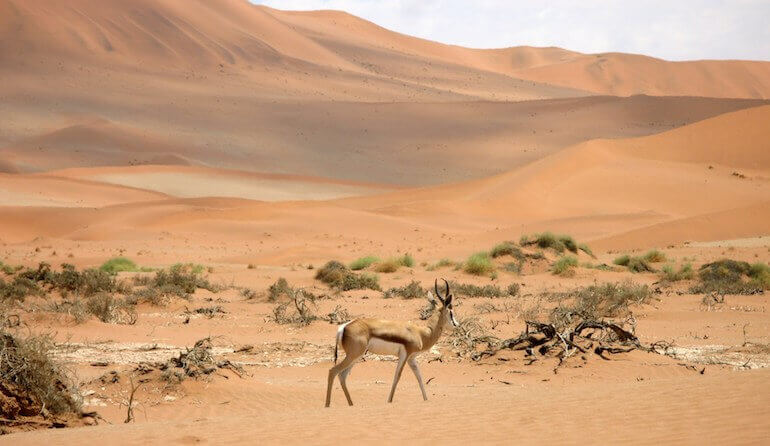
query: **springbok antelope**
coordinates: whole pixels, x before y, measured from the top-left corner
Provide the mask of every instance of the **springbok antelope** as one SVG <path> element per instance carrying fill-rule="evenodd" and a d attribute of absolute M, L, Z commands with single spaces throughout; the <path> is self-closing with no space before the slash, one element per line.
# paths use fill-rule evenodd
<path fill-rule="evenodd" d="M 441 305 L 428 320 L 425 326 L 410 323 L 366 318 L 358 318 L 339 326 L 336 337 L 334 359 L 335 364 L 329 371 L 325 406 L 329 407 L 334 379 L 338 375 L 343 390 L 349 405 L 353 405 L 346 383 L 346 379 L 356 361 L 368 351 L 377 354 L 399 357 L 388 401 L 391 403 L 404 366 L 407 362 L 417 379 L 424 401 L 427 397 L 422 377 L 416 361 L 416 355 L 431 348 L 438 340 L 445 325 L 450 323 L 455 327 L 459 325 L 454 316 L 452 301 L 453 297 L 450 293 L 448 282 L 443 279 L 446 286 L 445 294 L 442 298 L 438 288 L 438 280 L 434 282 L 435 293 Z M 337 365 L 338 346 L 341 344 L 346 354 L 345 358 Z"/>

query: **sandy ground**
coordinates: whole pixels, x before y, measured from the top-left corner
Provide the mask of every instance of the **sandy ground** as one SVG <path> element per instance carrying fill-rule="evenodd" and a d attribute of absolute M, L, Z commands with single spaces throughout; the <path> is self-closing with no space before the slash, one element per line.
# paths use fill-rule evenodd
<path fill-rule="evenodd" d="M 32 331 L 52 333 L 60 344 L 57 353 L 81 381 L 86 407 L 105 417 L 97 426 L 1 435 L 0 444 L 71 444 L 107 437 L 114 443 L 328 443 L 344 441 L 439 443 L 585 443 L 760 444 L 770 437 L 766 408 L 770 402 L 768 294 L 726 297 L 723 303 L 707 304 L 686 285 L 661 286 L 658 274 L 597 270 L 583 264 L 610 264 L 617 255 L 660 248 L 671 263 L 699 265 L 725 257 L 753 262 L 770 262 L 770 61 L 666 61 L 628 54 L 583 54 L 556 48 L 467 49 L 400 35 L 339 11 L 284 12 L 233 0 L 199 1 L 160 0 L 59 2 L 0 0 L 0 262 L 11 265 L 61 264 L 94 267 L 115 256 L 127 256 L 143 267 L 162 268 L 181 261 L 205 265 L 211 280 L 230 286 L 220 294 L 198 291 L 191 301 L 175 301 L 165 307 L 141 305 L 136 325 L 105 324 L 93 319 L 76 325 L 70 316 L 49 312 L 51 301 L 32 299 L 14 310 Z M 427 286 L 437 277 L 475 284 L 522 285 L 519 297 L 502 299 L 458 299 L 458 315 L 477 318 L 499 338 L 520 334 L 528 308 L 542 304 L 544 295 L 594 283 L 632 281 L 656 288 L 654 303 L 633 309 L 641 342 L 672 342 L 671 356 L 638 351 L 555 366 L 554 359 L 528 360 L 513 352 L 479 362 L 458 358 L 444 342 L 421 358 L 430 401 L 422 402 L 414 379 L 407 369 L 392 406 L 385 402 L 395 362 L 371 357 L 356 367 L 349 382 L 356 406 L 348 409 L 338 386 L 330 410 L 322 407 L 336 326 L 320 320 L 302 328 L 269 321 L 275 306 L 262 295 L 279 277 L 322 296 L 316 310 L 322 316 L 341 306 L 354 315 L 413 321 L 425 302 L 385 298 L 376 291 L 333 292 L 313 278 L 316 269 L 333 258 L 347 263 L 367 254 L 383 257 L 413 254 L 416 266 L 378 277 L 384 290 L 416 280 Z M 450 267 L 431 271 L 428 267 L 443 258 L 458 262 L 497 243 L 544 230 L 570 234 L 593 249 L 597 259 L 582 254 L 574 277 L 554 276 L 547 271 L 553 256 L 520 275 L 499 269 L 497 278 L 471 276 Z M 164 361 L 207 336 L 215 337 L 215 354 L 245 367 L 242 376 L 225 369 L 208 378 L 172 386 L 153 379 L 139 390 L 136 422 L 124 425 L 129 374 L 142 362 Z M 225 311 L 210 318 L 187 311 L 216 304 Z M 240 288 L 257 291 L 258 299 L 243 299 Z M 100 382 L 113 371 L 122 375 L 118 382 Z"/>

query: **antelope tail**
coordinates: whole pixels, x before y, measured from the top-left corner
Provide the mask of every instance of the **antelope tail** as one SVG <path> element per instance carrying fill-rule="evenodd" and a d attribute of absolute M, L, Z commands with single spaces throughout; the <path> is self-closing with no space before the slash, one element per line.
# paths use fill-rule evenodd
<path fill-rule="evenodd" d="M 338 328 L 336 336 L 334 354 L 334 364 L 338 363 L 337 362 L 338 356 L 338 347 L 341 342 L 344 335 L 344 331 L 346 327 L 350 322 L 350 321 L 340 325 Z"/>

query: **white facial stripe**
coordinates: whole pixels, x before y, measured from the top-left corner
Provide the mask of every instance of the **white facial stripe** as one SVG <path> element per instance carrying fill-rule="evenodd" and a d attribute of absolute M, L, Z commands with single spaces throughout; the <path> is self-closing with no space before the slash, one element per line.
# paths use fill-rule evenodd
<path fill-rule="evenodd" d="M 451 309 L 449 313 L 452 324 L 456 327 L 460 325 L 459 324 L 456 319 L 455 320 L 454 314 L 452 310 Z"/>

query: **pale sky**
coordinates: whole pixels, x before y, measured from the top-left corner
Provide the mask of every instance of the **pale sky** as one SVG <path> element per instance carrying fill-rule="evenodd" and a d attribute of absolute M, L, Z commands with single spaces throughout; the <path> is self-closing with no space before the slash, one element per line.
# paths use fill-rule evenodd
<path fill-rule="evenodd" d="M 474 0 L 251 0 L 277 9 L 298 10 L 334 9 L 346 11 L 398 32 L 441 42 L 479 48 L 492 48 L 522 45 L 541 46 L 555 46 L 587 53 L 608 52 L 612 51 L 643 54 L 671 60 L 728 59 L 770 60 L 770 0 Z"/>

